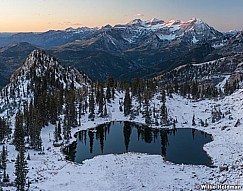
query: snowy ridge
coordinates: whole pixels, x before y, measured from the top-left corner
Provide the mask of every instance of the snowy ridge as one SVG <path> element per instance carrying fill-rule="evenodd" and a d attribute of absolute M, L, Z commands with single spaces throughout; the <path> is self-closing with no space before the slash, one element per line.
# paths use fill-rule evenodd
<path fill-rule="evenodd" d="M 46 55 L 44 51 L 34 50 L 27 58 L 21 67 L 12 75 L 10 79 L 10 83 L 5 87 L 1 90 L 0 105 L 0 111 L 5 111 L 2 113 L 0 115 L 14 115 L 16 111 L 16 106 L 22 106 L 25 104 L 30 102 L 34 97 L 35 82 L 34 81 L 33 76 L 37 76 L 34 78 L 39 78 L 44 83 L 43 79 L 49 79 L 54 78 L 54 80 L 57 84 L 65 89 L 70 87 L 73 82 L 75 89 L 81 89 L 84 87 L 89 87 L 91 82 L 88 76 L 82 73 L 75 68 L 71 67 L 63 68 L 65 67 L 61 66 L 55 58 L 48 55 Z"/>
<path fill-rule="evenodd" d="M 185 35 L 186 38 L 190 38 L 192 43 L 196 43 L 205 39 L 214 39 L 222 35 L 221 33 L 217 31 L 201 20 L 196 18 L 190 19 L 190 20 L 186 22 L 180 20 L 174 21 L 176 20 L 173 20 L 166 22 L 165 21 L 153 18 L 152 20 L 143 21 L 140 19 L 135 19 L 128 23 L 124 25 L 116 25 L 115 24 L 114 29 L 118 29 L 125 28 L 128 30 L 132 30 L 138 33 L 141 30 L 149 33 L 151 32 L 155 34 L 162 40 L 166 40 L 170 41 L 175 39 L 178 38 L 182 39 Z"/>

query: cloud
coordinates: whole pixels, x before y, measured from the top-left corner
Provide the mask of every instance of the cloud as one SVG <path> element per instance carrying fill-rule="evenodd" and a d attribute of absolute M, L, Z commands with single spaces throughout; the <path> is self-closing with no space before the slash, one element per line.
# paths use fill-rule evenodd
<path fill-rule="evenodd" d="M 82 26 L 82 23 L 75 23 L 68 21 L 64 22 L 59 23 L 59 25 L 70 26 Z"/>
<path fill-rule="evenodd" d="M 140 17 L 144 17 L 145 15 L 141 13 L 137 13 L 136 16 Z"/>

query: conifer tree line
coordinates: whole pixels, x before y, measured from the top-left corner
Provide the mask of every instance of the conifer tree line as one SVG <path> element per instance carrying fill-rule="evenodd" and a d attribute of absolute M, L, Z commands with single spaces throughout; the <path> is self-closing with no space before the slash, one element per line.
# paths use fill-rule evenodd
<path fill-rule="evenodd" d="M 154 79 L 159 82 L 160 86 L 164 86 L 170 96 L 173 93 L 178 93 L 182 96 L 193 99 L 216 98 L 220 96 L 231 95 L 235 90 L 239 88 L 239 84 L 243 79 L 243 75 L 239 73 L 234 77 L 233 75 L 227 80 L 223 87 L 215 86 L 224 80 L 224 74 L 225 75 L 233 74 L 237 68 L 239 63 L 242 60 L 237 61 L 233 60 L 230 56 L 229 58 L 225 58 L 217 60 L 218 61 L 207 62 L 203 64 L 190 64 L 183 66 L 179 67 L 179 68 L 166 73 Z M 217 79 L 215 76 L 223 76 Z"/>

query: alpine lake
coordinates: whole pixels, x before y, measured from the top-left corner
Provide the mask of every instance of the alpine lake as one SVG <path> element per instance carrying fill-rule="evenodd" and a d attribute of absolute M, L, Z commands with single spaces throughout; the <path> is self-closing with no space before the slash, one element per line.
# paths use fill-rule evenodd
<path fill-rule="evenodd" d="M 211 142 L 213 140 L 211 135 L 201 131 L 191 128 L 181 129 L 183 128 L 175 129 L 164 129 L 150 128 L 144 125 L 138 123 L 122 121 L 123 122 L 109 122 L 90 129 L 80 131 L 76 133 L 76 141 L 63 149 L 67 159 L 81 164 L 84 160 L 93 158 L 98 155 L 115 154 L 120 154 L 129 152 L 140 153 L 145 153 L 149 155 L 161 155 L 162 159 L 168 161 L 179 164 L 205 165 L 211 167 L 212 165 L 212 160 L 203 149 L 204 144 Z"/>

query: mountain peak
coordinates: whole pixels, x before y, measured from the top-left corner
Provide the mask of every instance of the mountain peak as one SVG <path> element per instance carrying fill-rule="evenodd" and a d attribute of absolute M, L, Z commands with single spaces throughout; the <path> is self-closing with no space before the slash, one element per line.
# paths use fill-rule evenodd
<path fill-rule="evenodd" d="M 45 51 L 41 50 L 33 50 L 26 59 L 22 66 L 19 67 L 12 75 L 10 79 L 10 83 L 15 83 L 15 82 L 20 80 L 24 81 L 28 81 L 28 83 L 32 83 L 31 80 L 35 80 L 37 78 L 48 79 L 52 77 L 54 81 L 59 81 L 58 83 L 63 85 L 63 87 L 69 87 L 72 81 L 75 81 L 75 87 L 81 87 L 83 83 L 87 81 L 91 81 L 85 74 L 80 72 L 80 71 L 73 67 L 64 67 L 59 64 L 56 58 L 46 54 Z M 60 80 L 63 79 L 65 80 Z"/>
<path fill-rule="evenodd" d="M 112 26 L 108 24 L 104 26 L 103 25 L 101 29 L 111 29 L 112 27 Z"/>
<path fill-rule="evenodd" d="M 55 57 L 51 57 L 45 54 L 45 51 L 36 49 L 37 50 L 33 50 L 28 56 L 22 66 L 16 70 L 16 71 L 11 77 L 10 81 L 14 80 L 18 76 L 22 75 L 24 73 L 28 72 L 31 68 L 36 67 L 36 68 L 41 67 L 43 67 L 47 62 L 48 64 L 48 66 L 56 65 L 57 63 L 56 59 L 53 58 Z"/>
<path fill-rule="evenodd" d="M 189 22 L 194 22 L 203 23 L 203 21 L 201 19 L 197 18 L 191 18 L 191 19 L 187 21 Z"/>
<path fill-rule="evenodd" d="M 131 21 L 127 24 L 130 25 L 134 25 L 141 24 L 143 21 L 140 19 L 135 19 Z"/>
<path fill-rule="evenodd" d="M 163 24 L 165 22 L 162 20 L 160 20 L 156 18 L 152 18 L 148 23 L 151 25 Z"/>
<path fill-rule="evenodd" d="M 66 27 L 65 31 L 68 32 L 74 31 L 75 29 L 71 27 L 67 28 Z"/>

